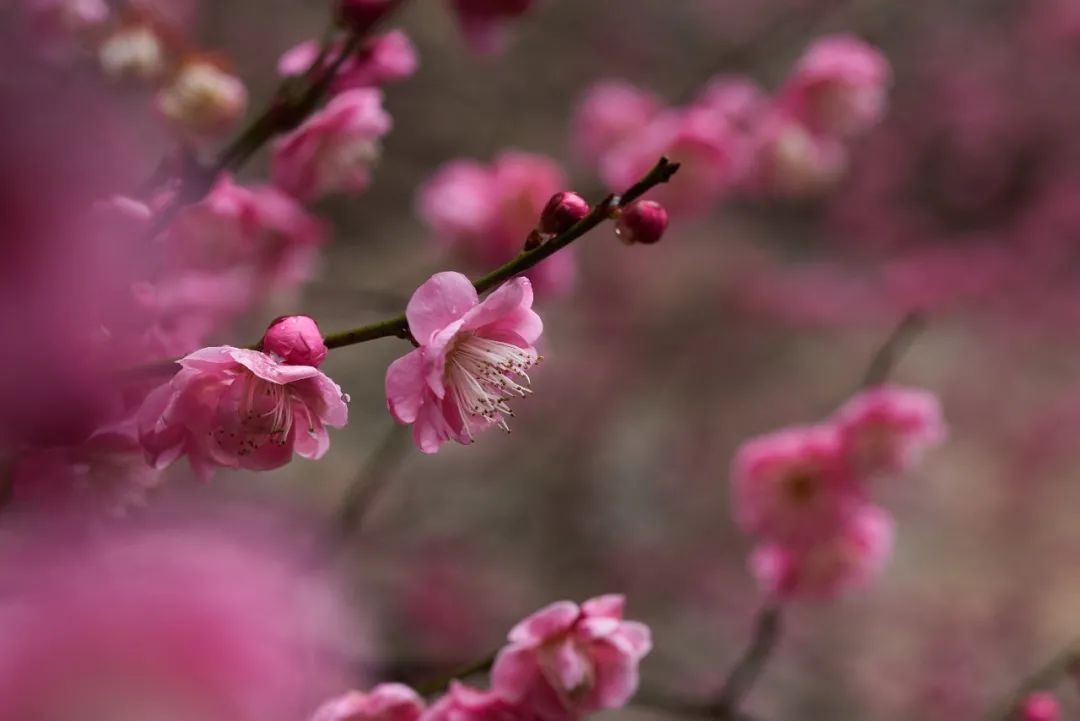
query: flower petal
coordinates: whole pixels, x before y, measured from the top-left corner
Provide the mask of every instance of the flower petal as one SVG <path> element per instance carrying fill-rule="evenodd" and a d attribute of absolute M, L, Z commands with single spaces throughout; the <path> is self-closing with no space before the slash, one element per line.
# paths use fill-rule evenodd
<path fill-rule="evenodd" d="M 422 346 L 427 344 L 433 334 L 463 316 L 478 303 L 478 296 L 471 282 L 462 273 L 452 272 L 442 272 L 435 274 L 415 291 L 407 306 L 406 313 L 410 330 L 417 342 Z"/>

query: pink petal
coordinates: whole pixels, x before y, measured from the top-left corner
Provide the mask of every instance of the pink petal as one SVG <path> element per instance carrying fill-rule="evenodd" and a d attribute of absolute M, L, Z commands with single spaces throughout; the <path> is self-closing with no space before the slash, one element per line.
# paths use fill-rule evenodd
<path fill-rule="evenodd" d="M 516 702 L 522 699 L 528 691 L 539 671 L 533 650 L 525 647 L 511 645 L 505 647 L 498 653 L 490 675 L 492 688 L 500 697 L 512 702 Z"/>
<path fill-rule="evenodd" d="M 509 632 L 508 639 L 513 643 L 523 643 L 538 644 L 569 631 L 580 615 L 580 610 L 576 603 L 568 601 L 559 601 L 551 604 L 533 614 L 519 623 Z"/>
<path fill-rule="evenodd" d="M 582 610 L 586 616 L 605 616 L 619 619 L 623 618 L 625 603 L 625 596 L 618 594 L 610 594 L 589 599 L 582 604 Z"/>
<path fill-rule="evenodd" d="M 472 284 L 464 275 L 454 272 L 442 272 L 434 275 L 417 289 L 408 303 L 406 314 L 413 337 L 423 346 L 427 344 L 432 335 L 463 316 L 478 303 L 478 296 Z"/>
<path fill-rule="evenodd" d="M 514 332 L 530 343 L 534 342 L 542 332 L 542 322 L 538 315 L 531 310 L 533 299 L 532 285 L 528 279 L 519 277 L 509 281 L 493 292 L 478 305 L 465 315 L 465 329 L 470 330 L 492 328 Z"/>
<path fill-rule="evenodd" d="M 280 363 L 265 353 L 246 349 L 229 349 L 229 354 L 236 362 L 249 370 L 256 376 L 269 382 L 281 385 L 289 384 L 301 380 L 322 375 L 316 367 L 299 365 L 289 365 Z"/>
<path fill-rule="evenodd" d="M 421 349 L 415 349 L 392 363 L 387 370 L 385 385 L 388 409 L 397 422 L 405 424 L 412 423 L 417 420 L 425 387 L 423 354 Z"/>

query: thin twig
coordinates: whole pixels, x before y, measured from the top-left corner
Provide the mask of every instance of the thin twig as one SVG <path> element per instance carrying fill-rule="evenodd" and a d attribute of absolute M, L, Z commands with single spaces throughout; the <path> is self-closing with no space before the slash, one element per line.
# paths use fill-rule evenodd
<path fill-rule="evenodd" d="M 1018 688 L 1004 701 L 1000 703 L 988 717 L 989 721 L 1011 721 L 1016 717 L 1016 712 L 1029 694 L 1042 690 L 1048 690 L 1055 686 L 1068 674 L 1080 666 L 1080 639 L 1056 655 L 1019 684 Z"/>
<path fill-rule="evenodd" d="M 739 718 L 739 707 L 760 676 L 777 645 L 781 631 L 781 608 L 773 603 L 766 603 L 757 613 L 750 642 L 728 676 L 713 702 L 709 706 L 711 716 L 716 719 L 733 720 Z"/>
<path fill-rule="evenodd" d="M 361 525 L 381 493 L 386 487 L 396 467 L 405 456 L 409 446 L 408 441 L 409 435 L 406 428 L 394 425 L 376 448 L 366 462 L 349 489 L 338 513 L 337 530 L 341 537 L 345 537 L 355 532 Z"/>
<path fill-rule="evenodd" d="M 892 373 L 896 365 L 915 338 L 927 325 L 925 314 L 919 311 L 911 311 L 903 318 L 873 357 L 860 383 L 860 388 L 868 388 L 884 383 Z"/>

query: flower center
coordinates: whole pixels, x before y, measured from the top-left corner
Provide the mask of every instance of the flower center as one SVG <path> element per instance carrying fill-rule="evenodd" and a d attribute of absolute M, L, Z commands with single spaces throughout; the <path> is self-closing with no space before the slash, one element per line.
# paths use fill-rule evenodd
<path fill-rule="evenodd" d="M 445 381 L 464 422 L 466 432 L 472 437 L 470 422 L 492 423 L 509 432 L 505 417 L 514 415 L 507 402 L 515 397 L 523 398 L 530 394 L 528 370 L 542 360 L 534 350 L 522 348 L 511 344 L 471 335 L 460 337 L 447 357 Z M 514 379 L 515 375 L 524 380 L 523 384 Z"/>

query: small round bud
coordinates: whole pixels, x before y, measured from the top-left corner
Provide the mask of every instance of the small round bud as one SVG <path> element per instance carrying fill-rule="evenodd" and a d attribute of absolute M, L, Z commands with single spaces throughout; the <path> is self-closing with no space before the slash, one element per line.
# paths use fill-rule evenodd
<path fill-rule="evenodd" d="M 279 357 L 286 364 L 297 365 L 319 366 L 325 358 L 328 352 L 317 323 L 309 316 L 283 316 L 272 322 L 263 337 L 261 344 L 262 352 Z"/>
<path fill-rule="evenodd" d="M 644 200 L 636 202 L 627 207 L 623 208 L 616 222 L 616 235 L 627 244 L 653 244 L 659 241 L 666 230 L 668 223 L 668 214 L 665 208 L 655 201 Z"/>
<path fill-rule="evenodd" d="M 159 111 L 180 130 L 197 137 L 212 135 L 225 130 L 241 116 L 246 109 L 248 97 L 246 88 L 239 78 L 220 67 L 214 61 L 199 57 L 192 57 L 182 62 L 171 82 L 159 91 L 156 98 L 156 104 Z"/>
<path fill-rule="evenodd" d="M 340 0 L 339 9 L 339 17 L 342 25 L 360 31 L 365 31 L 372 27 L 390 8 L 392 0 Z"/>
<path fill-rule="evenodd" d="M 590 205 L 583 197 L 576 193 L 568 191 L 563 191 L 552 196 L 542 211 L 538 229 L 541 233 L 550 234 L 558 234 L 566 231 L 590 213 Z"/>
<path fill-rule="evenodd" d="M 1054 695 L 1048 692 L 1037 692 L 1029 695 L 1021 705 L 1017 721 L 1059 721 L 1062 717 L 1060 704 Z"/>

